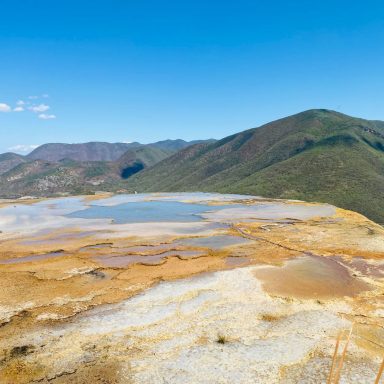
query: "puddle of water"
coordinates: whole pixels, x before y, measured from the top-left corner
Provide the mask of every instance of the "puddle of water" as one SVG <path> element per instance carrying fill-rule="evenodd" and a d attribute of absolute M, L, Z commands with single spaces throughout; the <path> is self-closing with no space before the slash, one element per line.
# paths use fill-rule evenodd
<path fill-rule="evenodd" d="M 95 200 L 89 204 L 93 206 L 110 206 L 119 205 L 124 203 L 150 201 L 154 200 L 173 201 L 202 202 L 228 202 L 245 199 L 256 198 L 253 196 L 245 195 L 225 194 L 194 192 L 187 192 L 185 193 L 163 193 L 141 194 L 125 194 L 117 195 L 103 199 Z"/>
<path fill-rule="evenodd" d="M 108 224 L 103 233 L 100 229 L 96 238 L 102 241 L 110 241 L 115 238 L 140 237 L 144 241 L 148 241 L 165 242 L 172 241 L 173 238 L 186 235 L 203 236 L 213 235 L 218 229 L 227 229 L 229 225 L 221 223 L 214 223 L 203 221 L 196 221 L 192 222 L 157 222 L 131 223 L 118 225 Z"/>
<path fill-rule="evenodd" d="M 55 244 L 58 242 L 64 242 L 71 241 L 84 238 L 95 235 L 98 232 L 94 231 L 83 231 L 85 232 L 71 233 L 66 233 L 54 235 L 52 235 L 52 237 L 45 239 L 41 239 L 26 240 L 19 243 L 22 245 L 42 245 Z"/>
<path fill-rule="evenodd" d="M 89 208 L 69 214 L 68 217 L 74 218 L 97 219 L 112 219 L 117 224 L 137 223 L 158 222 L 188 222 L 201 221 L 202 219 L 199 215 L 205 212 L 214 210 L 218 208 L 217 206 L 213 207 L 206 204 L 200 204 L 184 203 L 176 201 L 140 201 L 111 206 L 92 206 Z"/>
<path fill-rule="evenodd" d="M 111 243 L 100 243 L 102 244 L 97 244 L 81 247 L 78 252 L 88 252 L 92 250 L 102 250 L 108 248 L 112 248 L 113 246 L 113 244 Z"/>
<path fill-rule="evenodd" d="M 178 243 L 184 245 L 202 247 L 206 247 L 212 249 L 220 249 L 231 246 L 236 245 L 246 244 L 252 242 L 252 240 L 246 239 L 238 236 L 224 235 L 219 235 L 217 236 L 205 237 L 179 240 Z"/>
<path fill-rule="evenodd" d="M 363 275 L 372 277 L 377 278 L 384 278 L 384 263 L 378 263 L 374 261 L 370 261 L 362 258 L 354 258 L 351 260 L 345 260 L 340 257 L 334 259 L 345 265 L 362 274 Z"/>
<path fill-rule="evenodd" d="M 156 265 L 162 263 L 165 258 L 175 256 L 185 259 L 199 257 L 200 257 L 206 254 L 200 251 L 170 251 L 159 254 L 142 256 L 138 255 L 111 256 L 103 256 L 95 257 L 92 259 L 106 266 L 113 267 L 125 267 L 129 265 L 141 263 L 142 264 Z"/>
<path fill-rule="evenodd" d="M 320 217 L 326 217 L 333 216 L 336 212 L 335 207 L 326 204 L 309 206 L 296 204 L 274 203 L 263 203 L 261 204 L 250 205 L 246 207 L 242 206 L 238 207 L 234 206 L 214 212 L 211 212 L 201 215 L 205 218 L 213 220 L 235 221 L 250 219 L 275 220 L 284 219 L 288 219 L 288 221 L 300 220 L 304 220 L 319 216 Z"/>
<path fill-rule="evenodd" d="M 236 257 L 230 256 L 225 259 L 225 264 L 230 267 L 244 266 L 249 264 L 250 260 L 248 257 Z"/>
<path fill-rule="evenodd" d="M 32 204 L 18 204 L 2 207 L 0 209 L 0 226 L 3 231 L 7 233 L 16 231 L 16 232 L 40 234 L 49 233 L 56 229 L 70 226 L 73 227 L 80 224 L 81 220 L 69 220 L 65 215 L 86 208 L 82 198 L 70 197 L 72 198 L 54 199 L 46 200 Z"/>
<path fill-rule="evenodd" d="M 35 255 L 17 258 L 12 258 L 4 260 L 0 260 L 0 264 L 16 264 L 30 262 L 48 259 L 51 258 L 62 257 L 66 255 L 65 253 L 61 252 L 51 252 L 51 253 Z"/>
<path fill-rule="evenodd" d="M 162 244 L 158 245 L 147 245 L 135 246 L 124 248 L 118 249 L 119 252 L 124 251 L 122 252 L 126 252 L 130 254 L 135 254 L 142 255 L 140 254 L 148 255 L 152 255 L 161 253 L 169 250 L 173 250 L 177 249 L 177 244 Z"/>
<path fill-rule="evenodd" d="M 100 263 L 105 266 L 110 267 L 125 267 L 132 264 L 142 263 L 147 264 L 153 265 L 160 264 L 164 258 L 163 255 L 146 256 L 130 255 L 126 255 L 124 256 L 106 256 L 94 257 L 93 260 Z"/>
<path fill-rule="evenodd" d="M 288 261 L 283 267 L 263 267 L 255 270 L 254 275 L 263 282 L 263 286 L 266 291 L 271 294 L 286 297 L 313 298 L 327 298 L 349 296 L 353 297 L 363 291 L 370 289 L 369 285 L 352 277 L 346 268 L 338 263 L 334 260 L 323 257 L 307 256 Z"/>

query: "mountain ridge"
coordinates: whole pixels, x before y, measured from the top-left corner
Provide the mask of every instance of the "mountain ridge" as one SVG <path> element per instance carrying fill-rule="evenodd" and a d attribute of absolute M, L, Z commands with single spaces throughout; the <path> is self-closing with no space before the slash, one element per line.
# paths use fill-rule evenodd
<path fill-rule="evenodd" d="M 127 189 L 142 192 L 198 191 L 250 194 L 278 198 L 288 198 L 331 203 L 349 209 L 356 210 L 379 222 L 384 222 L 384 203 L 380 197 L 384 192 L 384 122 L 367 120 L 356 118 L 334 111 L 322 109 L 313 109 L 283 118 L 256 128 L 252 128 L 227 137 L 210 144 L 195 145 L 185 149 L 149 168 L 127 180 Z"/>
<path fill-rule="evenodd" d="M 60 194 L 83 194 L 92 193 L 96 190 L 107 190 L 116 191 L 125 186 L 122 185 L 123 180 L 162 160 L 171 155 L 179 148 L 184 148 L 191 144 L 183 140 L 166 140 L 149 144 L 131 143 L 116 143 L 94 142 L 78 144 L 63 144 L 59 143 L 46 144 L 33 151 L 31 155 L 23 156 L 12 153 L 0 155 L 0 197 L 7 198 L 15 198 L 27 195 L 42 196 L 50 196 Z M 101 159 L 116 159 L 106 161 Z"/>
<path fill-rule="evenodd" d="M 184 145 L 182 140 L 172 140 L 137 146 L 128 150 L 115 161 L 78 161 L 71 159 L 61 159 L 58 163 L 42 160 L 33 160 L 15 155 L 6 155 L 4 169 L 9 168 L 9 159 L 18 164 L 0 175 L 0 197 L 19 197 L 24 195 L 47 196 L 62 194 L 90 193 L 101 190 L 116 192 L 162 192 L 195 191 L 246 194 L 277 198 L 324 202 L 360 212 L 378 223 L 384 223 L 384 126 L 384 122 L 353 117 L 334 111 L 323 109 L 312 109 L 234 134 L 217 141 L 210 140 L 196 143 L 177 150 Z"/>
<path fill-rule="evenodd" d="M 53 162 L 57 162 L 64 159 L 70 159 L 78 161 L 117 161 L 126 152 L 131 149 L 148 146 L 155 147 L 170 152 L 174 152 L 204 140 L 197 140 L 189 142 L 181 139 L 168 139 L 148 144 L 144 144 L 137 142 L 126 143 L 120 142 L 112 143 L 100 141 L 94 141 L 82 143 L 47 143 L 41 145 L 25 156 L 26 159 L 33 160 L 44 160 Z"/>
<path fill-rule="evenodd" d="M 8 152 L 0 154 L 0 175 L 4 173 L 5 173 L 18 165 L 27 161 L 24 156 L 11 152 Z"/>

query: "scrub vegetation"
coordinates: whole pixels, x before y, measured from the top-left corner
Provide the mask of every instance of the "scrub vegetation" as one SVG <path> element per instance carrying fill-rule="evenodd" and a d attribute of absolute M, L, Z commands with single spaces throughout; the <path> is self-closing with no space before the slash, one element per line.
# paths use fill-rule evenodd
<path fill-rule="evenodd" d="M 362 213 L 377 222 L 384 223 L 384 201 L 382 197 L 384 190 L 384 122 L 363 120 L 328 110 L 310 110 L 268 124 L 233 135 L 213 143 L 204 143 L 187 148 L 134 176 L 127 181 L 128 188 L 142 192 L 167 191 L 201 191 L 248 194 L 277 198 L 299 199 L 309 201 L 325 202 Z"/>

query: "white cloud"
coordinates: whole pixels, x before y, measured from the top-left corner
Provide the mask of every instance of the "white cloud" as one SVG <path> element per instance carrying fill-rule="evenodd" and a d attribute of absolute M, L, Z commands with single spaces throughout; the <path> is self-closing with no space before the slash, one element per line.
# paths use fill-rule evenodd
<path fill-rule="evenodd" d="M 28 153 L 37 148 L 40 145 L 31 145 L 19 144 L 8 148 L 9 151 L 25 154 L 26 153 Z"/>
<path fill-rule="evenodd" d="M 28 99 L 33 100 L 39 99 L 38 98 L 38 96 L 28 96 Z"/>
<path fill-rule="evenodd" d="M 37 113 L 41 113 L 46 111 L 50 109 L 50 107 L 48 105 L 44 104 L 38 104 L 40 105 L 35 105 L 28 108 L 30 110 L 33 112 Z"/>
<path fill-rule="evenodd" d="M 42 98 L 49 98 L 49 95 L 48 94 L 44 94 L 43 93 Z"/>
<path fill-rule="evenodd" d="M 39 119 L 48 120 L 52 119 L 56 119 L 56 115 L 52 114 L 47 114 L 41 113 L 43 114 L 39 114 L 38 117 Z"/>
<path fill-rule="evenodd" d="M 32 102 L 26 101 L 19 99 L 14 107 L 12 107 L 5 103 L 0 103 L 0 112 L 22 112 L 28 110 L 32 112 L 37 114 L 39 119 L 46 120 L 56 119 L 56 115 L 46 113 L 46 111 L 50 110 L 50 106 L 44 103 L 36 104 Z M 35 99 L 40 98 L 37 96 L 29 96 L 28 99 Z M 44 98 L 48 98 L 49 96 L 48 94 L 44 94 L 40 97 Z"/>
<path fill-rule="evenodd" d="M 3 103 L 0 103 L 0 112 L 9 112 L 11 111 L 11 107 L 7 104 Z"/>

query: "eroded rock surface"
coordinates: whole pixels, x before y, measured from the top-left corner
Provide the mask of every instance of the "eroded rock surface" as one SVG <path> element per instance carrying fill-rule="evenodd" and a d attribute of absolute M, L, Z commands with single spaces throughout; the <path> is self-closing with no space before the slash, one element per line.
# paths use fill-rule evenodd
<path fill-rule="evenodd" d="M 56 199 L 43 201 L 3 202 L 0 213 L 0 383 L 254 383 L 326 383 L 338 332 L 343 331 L 342 344 L 353 324 L 353 331 L 341 375 L 342 383 L 373 383 L 383 355 L 384 317 L 384 229 L 360 215 L 327 205 L 216 194 L 155 194 L 149 195 Z M 154 221 L 152 212 L 137 223 L 131 213 L 126 221 L 120 214 L 118 223 L 113 219 L 121 204 L 141 215 L 140 207 L 147 209 L 148 204 L 134 205 L 143 202 L 160 201 L 163 212 L 169 202 L 181 202 L 187 207 L 185 214 L 195 215 L 192 220 Z M 102 205 L 106 217 L 82 218 L 82 211 Z M 192 204 L 200 205 L 196 213 Z"/>

